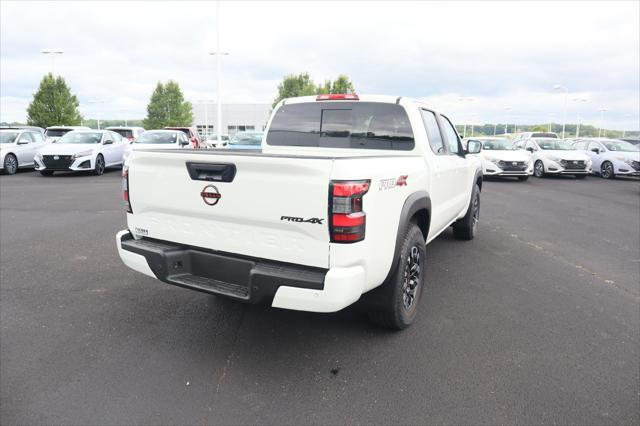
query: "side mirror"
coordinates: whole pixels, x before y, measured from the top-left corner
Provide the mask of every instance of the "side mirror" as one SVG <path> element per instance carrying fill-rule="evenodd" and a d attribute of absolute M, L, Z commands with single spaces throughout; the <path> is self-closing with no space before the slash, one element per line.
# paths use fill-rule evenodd
<path fill-rule="evenodd" d="M 105 140 L 103 143 L 104 145 L 113 144 L 113 141 L 111 140 Z"/>
<path fill-rule="evenodd" d="M 530 152 L 531 153 L 533 153 L 534 152 L 534 148 L 532 147 L 527 147 L 526 150 Z"/>
<path fill-rule="evenodd" d="M 185 146 L 189 145 L 189 141 L 180 141 L 179 144 L 181 146 Z"/>
<path fill-rule="evenodd" d="M 29 141 L 25 139 L 22 139 L 17 142 L 18 145 L 25 145 L 29 143 Z"/>
<path fill-rule="evenodd" d="M 592 149 L 591 150 L 591 151 L 597 154 L 598 154 L 600 153 L 598 148 L 594 148 Z"/>
<path fill-rule="evenodd" d="M 476 141 L 469 141 L 467 145 L 467 150 L 466 150 L 468 154 L 479 154 L 482 148 L 482 144 L 480 142 Z"/>

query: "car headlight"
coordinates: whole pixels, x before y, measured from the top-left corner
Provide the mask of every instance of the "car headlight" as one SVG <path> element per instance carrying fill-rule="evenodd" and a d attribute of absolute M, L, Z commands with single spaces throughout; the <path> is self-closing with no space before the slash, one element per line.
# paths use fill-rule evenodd
<path fill-rule="evenodd" d="M 489 157 L 485 157 L 485 160 L 495 163 L 497 163 L 499 160 L 495 158 Z"/>
<path fill-rule="evenodd" d="M 75 159 L 82 157 L 88 156 L 92 154 L 93 151 L 92 150 L 88 150 L 86 151 L 80 152 L 73 155 L 72 158 Z"/>
<path fill-rule="evenodd" d="M 552 156 L 548 156 L 548 159 L 555 162 L 560 162 L 561 160 L 560 158 Z"/>
<path fill-rule="evenodd" d="M 621 161 L 629 165 L 631 165 L 633 160 L 630 159 L 626 157 L 614 157 L 616 160 Z"/>

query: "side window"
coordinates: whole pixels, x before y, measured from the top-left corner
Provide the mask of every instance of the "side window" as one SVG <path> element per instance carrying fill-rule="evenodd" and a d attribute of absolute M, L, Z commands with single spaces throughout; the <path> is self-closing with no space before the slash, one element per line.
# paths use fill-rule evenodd
<path fill-rule="evenodd" d="M 531 141 L 527 141 L 525 147 L 525 149 L 527 149 L 531 148 L 535 150 L 536 148 L 533 142 Z"/>
<path fill-rule="evenodd" d="M 30 143 L 36 142 L 32 135 L 31 132 L 23 132 L 19 140 L 26 140 Z"/>
<path fill-rule="evenodd" d="M 44 140 L 44 139 L 41 133 L 37 132 L 32 132 L 31 134 L 34 141 L 34 142 L 39 143 L 43 142 Z"/>
<path fill-rule="evenodd" d="M 122 137 L 119 133 L 113 132 L 111 132 L 111 135 L 113 139 L 114 143 L 120 143 L 122 141 Z"/>
<path fill-rule="evenodd" d="M 428 140 L 430 145 L 433 152 L 439 155 L 446 154 L 446 152 L 442 138 L 436 119 L 434 112 L 422 109 L 420 111 L 422 116 L 423 122 L 426 129 Z"/>
<path fill-rule="evenodd" d="M 597 142 L 591 142 L 588 147 L 588 150 L 599 149 L 597 150 L 602 151 L 601 147 L 600 146 Z"/>
<path fill-rule="evenodd" d="M 457 133 L 455 129 L 447 117 L 441 116 L 443 120 L 444 130 L 446 137 L 449 149 L 450 154 L 459 154 L 460 150 L 460 146 L 459 139 Z"/>

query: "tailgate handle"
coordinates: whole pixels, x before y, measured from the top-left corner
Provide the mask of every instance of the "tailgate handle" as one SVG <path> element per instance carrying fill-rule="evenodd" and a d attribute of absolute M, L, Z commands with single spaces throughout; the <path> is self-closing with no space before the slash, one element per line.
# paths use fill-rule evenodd
<path fill-rule="evenodd" d="M 232 182 L 236 173 L 236 166 L 233 164 L 220 164 L 187 162 L 186 164 L 190 176 L 192 180 L 194 180 L 224 182 Z"/>

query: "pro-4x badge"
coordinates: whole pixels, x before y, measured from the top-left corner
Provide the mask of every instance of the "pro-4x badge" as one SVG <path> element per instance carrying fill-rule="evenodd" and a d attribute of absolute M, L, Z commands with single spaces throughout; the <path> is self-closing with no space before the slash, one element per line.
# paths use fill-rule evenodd
<path fill-rule="evenodd" d="M 299 217 L 281 216 L 281 221 L 287 221 L 292 222 L 305 223 L 322 224 L 323 219 L 325 218 L 312 218 L 306 219 Z"/>

